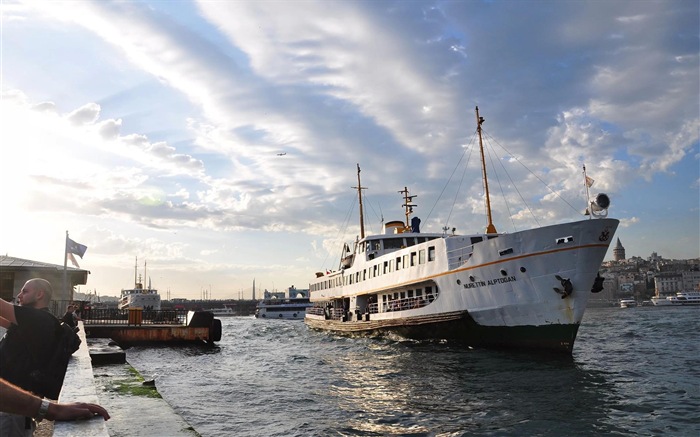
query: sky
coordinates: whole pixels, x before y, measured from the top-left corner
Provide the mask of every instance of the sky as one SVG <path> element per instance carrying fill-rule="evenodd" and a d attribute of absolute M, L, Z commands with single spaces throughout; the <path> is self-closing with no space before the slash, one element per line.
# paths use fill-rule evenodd
<path fill-rule="evenodd" d="M 133 285 L 137 270 L 166 298 L 250 299 L 254 279 L 257 289 L 307 288 L 315 272 L 336 269 L 344 242 L 353 242 L 359 233 L 357 165 L 361 168 L 366 231 L 379 233 L 383 221 L 404 220 L 400 190 L 410 189 L 423 232 L 482 232 L 486 225 L 483 185 L 477 149 L 475 106 L 482 115 L 493 220 L 499 233 L 583 219 L 587 203 L 582 170 L 595 181 L 589 194 L 606 193 L 612 200 L 608 215 L 621 221 L 617 234 L 629 257 L 658 255 L 672 259 L 700 258 L 700 7 L 697 1 L 264 1 L 2 1 L 0 133 L 0 254 L 63 265 L 66 235 L 89 248 L 78 264 L 91 274 L 78 291 L 113 297 Z"/>

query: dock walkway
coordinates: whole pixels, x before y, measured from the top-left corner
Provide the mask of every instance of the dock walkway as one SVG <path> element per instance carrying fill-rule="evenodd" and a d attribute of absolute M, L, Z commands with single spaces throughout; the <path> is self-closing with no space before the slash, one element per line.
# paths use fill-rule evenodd
<path fill-rule="evenodd" d="M 80 349 L 71 358 L 59 399 L 62 402 L 85 402 L 98 403 L 107 409 L 111 417 L 106 423 L 100 417 L 85 421 L 65 422 L 42 422 L 34 435 L 45 437 L 51 436 L 58 437 L 108 437 L 130 436 L 177 437 L 181 436 L 194 437 L 200 436 L 183 418 L 179 416 L 167 402 L 158 395 L 155 387 L 144 386 L 141 376 L 127 363 L 92 366 L 89 348 L 90 341 L 86 339 L 84 327 L 81 321 L 79 334 L 82 341 Z"/>

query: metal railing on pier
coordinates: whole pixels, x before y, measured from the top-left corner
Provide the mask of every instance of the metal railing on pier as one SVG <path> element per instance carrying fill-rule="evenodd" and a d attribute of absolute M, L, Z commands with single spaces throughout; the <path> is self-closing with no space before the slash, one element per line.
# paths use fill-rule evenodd
<path fill-rule="evenodd" d="M 187 310 L 175 310 L 171 309 L 163 310 L 145 310 L 137 308 L 129 309 L 93 309 L 85 310 L 80 315 L 85 325 L 179 325 L 186 325 Z"/>

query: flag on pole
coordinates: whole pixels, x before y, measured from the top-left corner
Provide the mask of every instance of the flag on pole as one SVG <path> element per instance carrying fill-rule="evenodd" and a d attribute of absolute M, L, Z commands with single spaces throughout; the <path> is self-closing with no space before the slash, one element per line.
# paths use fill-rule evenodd
<path fill-rule="evenodd" d="M 70 254 L 75 254 L 81 258 L 81 260 L 87 249 L 87 246 L 81 244 L 74 241 L 67 237 L 66 248 L 66 252 Z"/>
<path fill-rule="evenodd" d="M 587 176 L 585 176 L 585 182 L 588 188 L 592 187 L 595 181 L 591 178 Z"/>
<path fill-rule="evenodd" d="M 71 262 L 76 268 L 80 268 L 77 261 L 73 255 L 77 255 L 81 258 L 81 260 L 87 249 L 87 246 L 81 244 L 74 241 L 67 237 L 66 242 L 66 254 L 68 258 Z"/>

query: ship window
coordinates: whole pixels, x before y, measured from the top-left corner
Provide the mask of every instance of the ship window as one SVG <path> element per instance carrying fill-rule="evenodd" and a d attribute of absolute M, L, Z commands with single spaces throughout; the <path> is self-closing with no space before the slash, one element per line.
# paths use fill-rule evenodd
<path fill-rule="evenodd" d="M 406 247 L 409 247 L 415 244 L 415 238 L 406 238 Z"/>
<path fill-rule="evenodd" d="M 405 292 L 401 292 L 400 295 L 400 299 L 404 299 L 406 298 L 406 294 Z"/>
<path fill-rule="evenodd" d="M 414 297 L 414 291 L 412 290 L 408 290 L 407 295 L 408 298 L 410 298 Z"/>
<path fill-rule="evenodd" d="M 367 269 L 363 269 L 363 273 L 362 278 L 363 281 L 367 279 Z"/>
<path fill-rule="evenodd" d="M 507 249 L 506 249 L 499 251 L 499 255 L 502 256 L 510 254 L 514 253 L 513 252 L 513 248 L 509 248 Z"/>
<path fill-rule="evenodd" d="M 483 238 L 481 237 L 471 237 L 471 243 L 472 245 L 477 243 L 483 241 Z"/>
<path fill-rule="evenodd" d="M 394 264 L 394 260 L 393 259 L 389 261 L 389 272 L 393 272 L 394 268 L 393 269 Z"/>
<path fill-rule="evenodd" d="M 401 238 L 391 238 L 384 240 L 384 248 L 387 249 L 396 249 L 401 248 L 403 239 Z"/>
<path fill-rule="evenodd" d="M 425 264 L 425 249 L 421 249 L 420 251 L 419 249 L 419 264 Z"/>
<path fill-rule="evenodd" d="M 403 268 L 408 268 L 410 266 L 409 261 L 409 257 L 408 255 L 404 255 L 403 258 Z"/>
<path fill-rule="evenodd" d="M 401 268 L 401 259 L 402 259 L 401 257 L 397 257 L 396 260 L 396 270 L 400 270 Z"/>
<path fill-rule="evenodd" d="M 411 264 L 412 267 L 416 265 L 417 265 L 417 253 L 415 252 L 411 252 L 410 256 Z"/>
<path fill-rule="evenodd" d="M 434 246 L 430 246 L 428 249 L 428 262 L 434 261 L 435 259 L 435 248 Z"/>
<path fill-rule="evenodd" d="M 422 289 L 417 289 L 416 292 L 416 296 L 418 297 L 422 296 Z"/>
<path fill-rule="evenodd" d="M 573 242 L 574 240 L 573 236 L 569 236 L 565 237 L 559 238 L 555 241 L 557 245 L 562 244 Z"/>
<path fill-rule="evenodd" d="M 379 251 L 381 249 L 381 245 L 380 241 L 376 241 L 375 243 L 374 241 L 374 250 Z"/>
<path fill-rule="evenodd" d="M 389 269 L 389 263 L 388 261 L 384 261 L 383 266 L 383 274 L 385 274 L 389 272 L 388 267 Z"/>
<path fill-rule="evenodd" d="M 378 266 L 379 265 L 374 265 L 373 268 L 373 276 L 375 277 L 377 276 L 379 271 Z"/>

